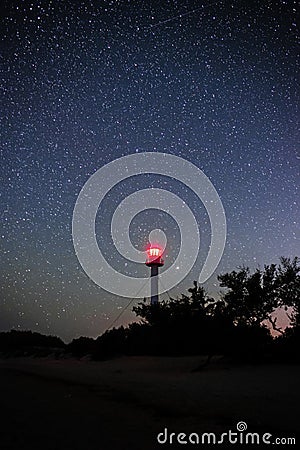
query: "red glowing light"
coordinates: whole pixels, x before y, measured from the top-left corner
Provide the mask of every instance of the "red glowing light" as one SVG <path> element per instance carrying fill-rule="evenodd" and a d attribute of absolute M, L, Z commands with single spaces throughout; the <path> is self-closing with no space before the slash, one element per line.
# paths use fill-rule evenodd
<path fill-rule="evenodd" d="M 147 256 L 146 265 L 151 267 L 153 266 L 157 266 L 157 267 L 165 265 L 164 264 L 164 260 L 162 259 L 163 249 L 162 249 L 156 245 L 155 246 L 151 246 L 147 248 Z"/>
<path fill-rule="evenodd" d="M 152 247 L 147 250 L 147 252 L 149 257 L 160 257 L 162 254 L 162 252 L 160 248 L 156 247 Z"/>

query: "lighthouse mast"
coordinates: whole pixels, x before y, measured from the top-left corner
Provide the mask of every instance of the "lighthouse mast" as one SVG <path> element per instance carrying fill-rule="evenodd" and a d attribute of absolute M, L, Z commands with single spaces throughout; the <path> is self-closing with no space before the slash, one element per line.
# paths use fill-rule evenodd
<path fill-rule="evenodd" d="M 147 255 L 146 266 L 150 267 L 151 269 L 151 273 L 150 277 L 151 281 L 151 305 L 159 304 L 158 303 L 159 298 L 158 295 L 158 281 L 159 267 L 163 266 L 164 265 L 164 261 L 162 258 L 162 250 L 158 247 L 150 247 L 147 251 Z"/>

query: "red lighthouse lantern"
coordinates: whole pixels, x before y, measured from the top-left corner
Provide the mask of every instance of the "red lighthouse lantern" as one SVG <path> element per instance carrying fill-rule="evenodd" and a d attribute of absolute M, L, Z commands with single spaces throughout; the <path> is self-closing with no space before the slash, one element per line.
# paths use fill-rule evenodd
<path fill-rule="evenodd" d="M 164 261 L 162 258 L 162 251 L 159 247 L 155 246 L 157 247 L 150 247 L 147 251 L 147 256 L 146 265 L 151 267 L 151 266 L 155 265 L 159 266 L 163 266 L 164 265 Z"/>

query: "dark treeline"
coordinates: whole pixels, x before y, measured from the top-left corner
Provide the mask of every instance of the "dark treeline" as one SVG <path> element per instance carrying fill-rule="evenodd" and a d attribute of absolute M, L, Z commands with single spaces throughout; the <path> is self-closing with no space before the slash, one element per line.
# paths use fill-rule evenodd
<path fill-rule="evenodd" d="M 226 355 L 242 360 L 258 360 L 277 359 L 291 361 L 297 360 L 300 335 L 299 295 L 300 289 L 300 268 L 298 259 L 281 258 L 279 265 L 265 266 L 263 270 L 258 269 L 252 274 L 248 268 L 243 267 L 236 271 L 220 275 L 218 279 L 224 292 L 219 300 L 212 299 L 203 287 L 194 282 L 194 286 L 189 289 L 189 295 L 183 295 L 179 298 L 161 302 L 152 306 L 144 301 L 132 309 L 140 319 L 139 323 L 133 323 L 126 327 L 115 328 L 104 333 L 95 340 L 84 338 L 75 339 L 68 347 L 72 354 L 79 357 L 88 353 L 95 359 L 103 359 L 116 355 L 210 355 Z M 277 326 L 277 322 L 272 313 L 279 307 L 283 308 L 289 316 L 290 325 L 284 331 Z M 275 340 L 271 333 L 271 328 L 278 336 Z"/>
<path fill-rule="evenodd" d="M 31 355 L 38 356 L 46 356 L 50 354 L 60 355 L 66 349 L 66 344 L 59 338 L 55 336 L 47 336 L 36 332 L 12 330 L 8 332 L 0 332 L 0 354 L 3 356 L 27 356 Z"/>
<path fill-rule="evenodd" d="M 176 299 L 171 299 L 152 306 L 144 301 L 132 309 L 140 320 L 125 327 L 114 328 L 107 331 L 96 339 L 81 337 L 65 346 L 57 337 L 45 337 L 45 346 L 49 347 L 64 348 L 64 353 L 79 357 L 88 355 L 94 359 L 103 359 L 123 355 L 164 355 L 168 356 L 195 355 L 223 355 L 246 361 L 299 361 L 300 323 L 299 305 L 300 281 L 300 273 L 299 259 L 281 258 L 279 265 L 272 264 L 252 273 L 248 268 L 242 267 L 237 270 L 219 276 L 220 287 L 225 289 L 220 299 L 216 300 L 208 295 L 204 288 L 196 283 L 188 290 L 189 294 Z M 285 310 L 290 322 L 285 331 L 278 327 L 273 312 L 280 307 Z M 25 333 L 27 349 L 31 339 L 35 346 L 43 345 L 41 335 L 32 332 L 31 337 Z M 0 352 L 7 346 L 9 333 L 0 333 Z M 19 342 L 14 331 L 15 342 L 23 343 L 23 339 L 20 334 Z M 277 333 L 277 338 L 272 337 L 271 330 Z M 34 340 L 34 336 L 39 340 L 39 344 Z M 5 345 L 4 335 L 8 338 Z"/>

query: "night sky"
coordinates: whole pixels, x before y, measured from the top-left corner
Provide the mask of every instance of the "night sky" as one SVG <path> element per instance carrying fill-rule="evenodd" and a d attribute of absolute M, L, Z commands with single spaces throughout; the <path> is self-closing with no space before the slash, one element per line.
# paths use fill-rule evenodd
<path fill-rule="evenodd" d="M 243 0 L 199 1 L 192 0 L 128 1 L 29 1 L 1 0 L 2 25 L 1 95 L 2 103 L 1 142 L 1 273 L 0 330 L 23 329 L 58 335 L 67 341 L 81 335 L 94 337 L 102 333 L 126 305 L 129 299 L 115 296 L 100 288 L 86 275 L 77 259 L 72 242 L 72 214 L 78 194 L 90 176 L 103 166 L 116 158 L 141 152 L 163 152 L 181 157 L 195 164 L 208 176 L 221 198 L 226 214 L 228 230 L 225 251 L 216 272 L 205 285 L 211 295 L 217 296 L 220 290 L 215 276 L 245 264 L 252 269 L 279 262 L 279 256 L 299 256 L 299 210 L 297 199 L 300 154 L 296 147 L 299 135 L 297 46 L 296 1 Z M 176 296 L 185 291 L 199 275 L 209 244 L 209 223 L 205 209 L 193 193 L 182 184 L 159 176 L 140 175 L 126 180 L 115 187 L 99 207 L 96 224 L 98 243 L 115 268 L 129 275 L 147 276 L 149 269 L 143 265 L 129 263 L 114 250 L 109 228 L 112 215 L 119 202 L 137 190 L 152 187 L 165 187 L 182 198 L 194 213 L 200 228 L 203 249 L 191 273 L 169 294 Z M 130 225 L 132 243 L 142 250 L 151 229 L 162 227 L 168 239 L 168 264 L 172 265 L 180 244 L 180 234 L 174 218 L 152 209 L 139 214 Z M 116 325 L 125 324 L 134 319 L 131 305 Z"/>

